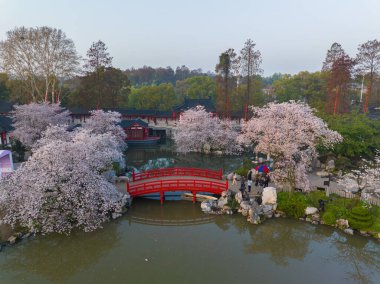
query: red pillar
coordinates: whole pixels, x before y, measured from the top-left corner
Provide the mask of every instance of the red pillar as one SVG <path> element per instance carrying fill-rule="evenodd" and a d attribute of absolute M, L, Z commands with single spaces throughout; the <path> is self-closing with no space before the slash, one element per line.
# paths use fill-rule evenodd
<path fill-rule="evenodd" d="M 134 183 L 135 179 L 135 172 L 133 170 L 132 175 L 132 180 Z"/>
<path fill-rule="evenodd" d="M 164 192 L 162 191 L 160 191 L 160 201 L 162 205 L 164 202 Z"/>
<path fill-rule="evenodd" d="M 127 181 L 126 184 L 126 190 L 129 194 L 129 181 Z"/>
<path fill-rule="evenodd" d="M 193 203 L 197 202 L 196 201 L 196 191 L 192 191 L 193 197 Z"/>

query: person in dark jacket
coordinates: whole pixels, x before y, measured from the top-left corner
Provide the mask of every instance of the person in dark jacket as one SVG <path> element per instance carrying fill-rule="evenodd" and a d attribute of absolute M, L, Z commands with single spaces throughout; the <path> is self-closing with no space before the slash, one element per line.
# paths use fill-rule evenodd
<path fill-rule="evenodd" d="M 244 195 L 245 189 L 245 180 L 243 176 L 241 179 L 241 183 L 240 190 L 242 194 L 243 195 Z"/>

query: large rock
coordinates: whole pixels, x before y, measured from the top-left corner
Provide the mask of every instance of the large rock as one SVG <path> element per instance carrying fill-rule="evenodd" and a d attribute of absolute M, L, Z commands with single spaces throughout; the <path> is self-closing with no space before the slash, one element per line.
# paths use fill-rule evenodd
<path fill-rule="evenodd" d="M 318 213 L 318 209 L 314 207 L 307 207 L 305 210 L 305 215 L 310 215 Z"/>
<path fill-rule="evenodd" d="M 15 244 L 15 243 L 17 239 L 18 238 L 14 235 L 12 235 L 12 236 L 8 238 L 9 245 L 10 244 Z"/>
<path fill-rule="evenodd" d="M 202 211 L 207 213 L 212 211 L 212 207 L 211 203 L 210 203 L 207 201 L 203 201 L 201 204 L 201 209 Z"/>
<path fill-rule="evenodd" d="M 354 233 L 353 229 L 349 228 L 345 229 L 344 231 L 346 234 L 353 235 Z"/>
<path fill-rule="evenodd" d="M 242 201 L 243 199 L 242 194 L 240 191 L 236 193 L 235 196 L 236 201 L 240 204 Z"/>
<path fill-rule="evenodd" d="M 251 203 L 250 205 L 249 201 L 242 201 L 240 204 L 241 209 L 245 210 L 249 210 L 251 207 Z"/>
<path fill-rule="evenodd" d="M 317 176 L 325 178 L 325 177 L 329 177 L 329 173 L 326 171 L 317 171 L 316 174 Z"/>
<path fill-rule="evenodd" d="M 213 152 L 213 153 L 217 155 L 223 155 L 223 152 L 218 150 Z"/>
<path fill-rule="evenodd" d="M 275 188 L 273 187 L 267 187 L 263 189 L 262 198 L 262 204 L 276 204 L 277 202 L 277 193 Z"/>
<path fill-rule="evenodd" d="M 253 224 L 259 224 L 261 221 L 259 214 L 259 207 L 257 203 L 255 202 L 254 201 L 248 213 L 249 217 L 248 216 L 248 221 Z"/>
<path fill-rule="evenodd" d="M 211 149 L 211 147 L 209 143 L 205 143 L 203 146 L 203 151 L 205 154 L 209 154 Z"/>
<path fill-rule="evenodd" d="M 228 202 L 228 199 L 226 197 L 222 197 L 220 198 L 219 198 L 218 202 L 218 206 L 219 208 L 223 208 Z"/>
<path fill-rule="evenodd" d="M 344 219 L 340 219 L 336 220 L 336 222 L 337 226 L 341 229 L 347 229 L 349 226 L 348 220 Z"/>

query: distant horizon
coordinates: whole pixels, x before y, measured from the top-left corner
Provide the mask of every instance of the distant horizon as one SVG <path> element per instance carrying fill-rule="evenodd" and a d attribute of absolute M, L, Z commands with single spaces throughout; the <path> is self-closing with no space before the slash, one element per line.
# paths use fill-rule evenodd
<path fill-rule="evenodd" d="M 123 70 L 148 66 L 155 68 L 171 66 L 173 68 L 184 65 L 192 69 L 201 68 L 205 73 L 209 71 L 214 72 L 220 54 L 229 48 L 233 48 L 239 53 L 248 37 L 252 39 L 263 58 L 263 77 L 268 77 L 275 73 L 296 74 L 302 71 L 314 72 L 320 70 L 327 51 L 334 42 L 339 42 L 350 56 L 355 57 L 358 45 L 372 39 L 380 39 L 380 18 L 377 14 L 380 9 L 380 1 L 372 0 L 357 1 L 353 0 L 320 1 L 314 2 L 298 0 L 277 1 L 273 0 L 264 1 L 244 0 L 229 1 L 225 0 L 182 1 L 168 0 L 155 1 L 143 0 L 131 0 L 127 2 L 119 0 L 111 0 L 106 3 L 87 0 L 78 3 L 73 0 L 61 1 L 38 0 L 34 1 L 20 0 L 0 0 L 0 9 L 3 13 L 0 19 L 0 40 L 6 40 L 6 32 L 20 26 L 30 27 L 47 26 L 60 29 L 74 42 L 79 55 L 85 57 L 87 51 L 93 42 L 103 40 L 114 60 L 112 65 Z"/>

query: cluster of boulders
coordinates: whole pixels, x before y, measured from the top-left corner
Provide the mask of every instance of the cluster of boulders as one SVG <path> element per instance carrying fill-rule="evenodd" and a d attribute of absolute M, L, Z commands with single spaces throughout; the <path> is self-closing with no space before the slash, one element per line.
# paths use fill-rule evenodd
<path fill-rule="evenodd" d="M 233 214 L 234 211 L 240 213 L 247 218 L 248 221 L 253 224 L 260 224 L 264 219 L 275 217 L 280 217 L 284 215 L 282 212 L 276 211 L 277 205 L 277 196 L 276 189 L 272 187 L 268 187 L 263 189 L 262 195 L 255 198 L 248 198 L 247 196 L 243 196 L 241 192 L 236 193 L 230 190 L 223 192 L 221 196 L 218 200 L 209 200 L 201 203 L 201 208 L 203 212 L 210 214 Z"/>

